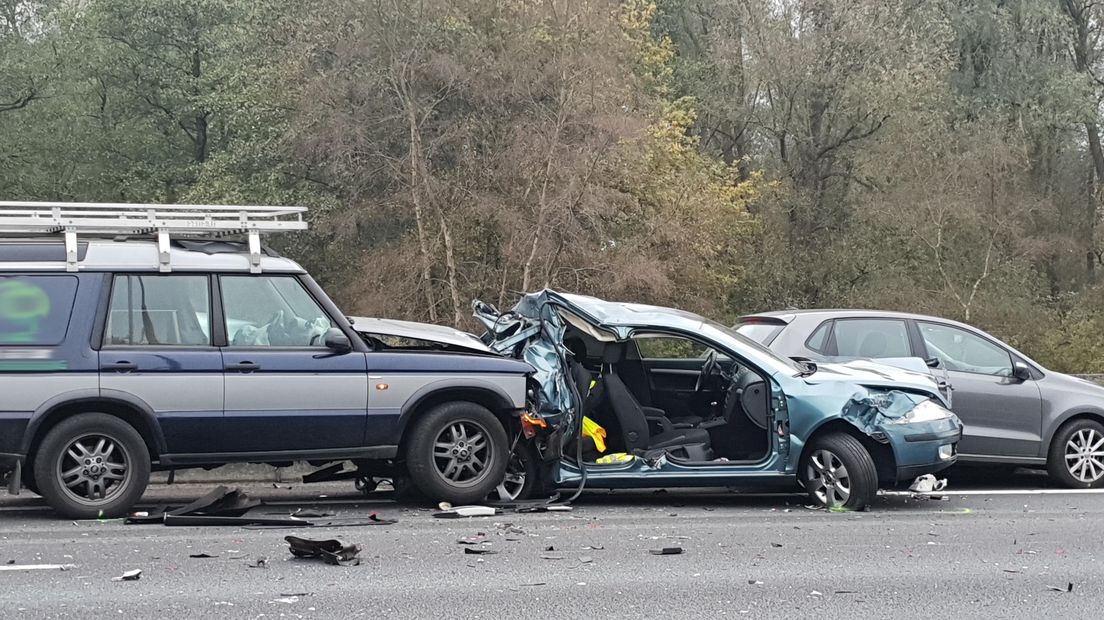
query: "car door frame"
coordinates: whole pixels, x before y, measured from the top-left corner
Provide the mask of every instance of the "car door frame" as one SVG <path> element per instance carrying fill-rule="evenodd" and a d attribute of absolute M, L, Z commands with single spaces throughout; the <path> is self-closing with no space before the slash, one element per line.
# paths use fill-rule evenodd
<path fill-rule="evenodd" d="M 222 295 L 222 281 L 224 277 L 271 277 L 292 278 L 298 283 L 334 326 L 346 334 L 353 348 L 340 356 L 357 355 L 364 364 L 357 368 L 363 378 L 363 399 L 356 411 L 361 416 L 360 430 L 346 434 L 356 439 L 346 446 L 301 448 L 286 444 L 286 449 L 240 450 L 220 453 L 230 460 L 240 460 L 267 454 L 289 459 L 302 458 L 357 458 L 375 455 L 373 448 L 368 448 L 365 443 L 369 393 L 368 389 L 367 354 L 370 350 L 368 346 L 352 328 L 345 317 L 308 274 L 293 272 L 266 272 L 258 274 L 233 271 L 229 272 L 212 272 L 212 279 L 215 283 L 219 301 L 216 319 L 221 327 L 219 346 L 223 354 L 224 368 L 234 361 L 233 357 L 240 357 L 241 352 L 252 351 L 259 354 L 287 352 L 308 353 L 317 358 L 336 357 L 327 355 L 325 347 L 284 347 L 276 346 L 234 347 L 230 344 L 226 328 L 226 310 Z M 226 381 L 226 400 L 230 397 L 230 371 L 225 369 Z M 230 426 L 229 409 L 224 405 L 224 422 Z"/>
<path fill-rule="evenodd" d="M 1039 422 L 1038 435 L 1039 439 L 1038 454 L 1042 454 L 1046 448 L 1046 443 L 1042 393 L 1037 382 L 1045 375 L 1033 363 L 1025 359 L 1015 351 L 980 330 L 965 325 L 957 324 L 933 317 L 920 319 L 910 317 L 909 320 L 916 335 L 919 351 L 926 360 L 930 355 L 919 328 L 919 323 L 928 323 L 950 329 L 958 329 L 979 338 L 1006 353 L 1013 367 L 1019 362 L 1027 366 L 1031 374 L 1030 380 L 1035 385 L 1039 400 Z M 990 455 L 963 452 L 959 455 L 964 461 L 973 460 L 981 461 L 990 460 L 1001 462 L 1015 461 L 1030 464 L 1045 462 L 1045 458 L 1028 455 Z M 949 373 L 954 372 L 988 377 L 999 377 L 999 375 L 989 375 L 985 373 L 971 373 L 967 371 L 954 371 L 945 368 L 952 391 L 954 387 L 954 378 Z M 1019 381 L 1020 385 L 1027 381 Z"/>
<path fill-rule="evenodd" d="M 97 355 L 97 365 L 100 381 L 100 396 L 137 406 L 153 420 L 162 464 L 172 462 L 172 454 L 197 452 L 202 454 L 203 437 L 209 422 L 220 419 L 223 414 L 224 376 L 221 349 L 216 343 L 221 326 L 215 323 L 220 300 L 214 288 L 215 280 L 212 273 L 205 271 L 176 271 L 168 273 L 153 271 L 118 271 L 107 272 L 96 311 L 96 318 L 89 342 Z M 208 296 L 208 345 L 113 345 L 106 342 L 108 335 L 107 326 L 111 311 L 111 301 L 114 295 L 117 282 L 121 277 L 189 277 L 206 277 Z M 159 408 L 157 403 L 142 396 L 140 391 L 130 391 L 122 385 L 106 388 L 104 379 L 114 373 L 125 375 L 135 372 L 155 375 L 172 371 L 171 363 L 143 371 L 140 364 L 123 358 L 176 358 L 190 353 L 217 356 L 217 364 L 211 369 L 193 371 L 217 375 L 220 395 L 218 409 L 202 410 L 180 410 Z M 138 367 L 133 370 L 112 367 L 121 362 L 135 363 Z M 194 385 L 190 385 L 186 391 L 195 391 Z M 153 376 L 144 381 L 149 384 Z"/>

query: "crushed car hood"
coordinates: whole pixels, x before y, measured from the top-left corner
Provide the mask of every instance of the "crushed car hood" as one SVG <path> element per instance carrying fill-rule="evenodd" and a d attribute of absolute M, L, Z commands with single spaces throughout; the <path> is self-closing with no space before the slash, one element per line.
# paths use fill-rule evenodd
<path fill-rule="evenodd" d="M 939 387 L 937 380 L 930 373 L 913 371 L 864 359 L 859 359 L 846 362 L 832 363 L 817 363 L 817 372 L 803 378 L 808 383 L 844 382 L 872 387 L 901 390 L 911 390 L 937 396 L 946 404 L 946 399 Z"/>
<path fill-rule="evenodd" d="M 482 353 L 492 353 L 491 349 L 474 335 L 446 326 L 400 320 L 362 317 L 348 317 L 356 331 L 363 334 L 389 336 L 406 339 L 425 341 Z"/>

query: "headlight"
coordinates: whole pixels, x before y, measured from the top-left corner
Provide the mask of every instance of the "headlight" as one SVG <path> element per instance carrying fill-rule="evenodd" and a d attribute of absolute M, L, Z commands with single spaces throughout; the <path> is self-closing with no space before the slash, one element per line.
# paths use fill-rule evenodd
<path fill-rule="evenodd" d="M 934 422 L 951 418 L 954 414 L 933 400 L 926 400 L 915 406 L 912 410 L 899 417 L 887 420 L 888 423 L 899 424 Z"/>

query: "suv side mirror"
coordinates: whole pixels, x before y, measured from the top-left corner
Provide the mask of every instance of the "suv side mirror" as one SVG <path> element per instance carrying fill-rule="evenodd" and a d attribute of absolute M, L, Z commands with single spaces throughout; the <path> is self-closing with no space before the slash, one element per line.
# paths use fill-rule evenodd
<path fill-rule="evenodd" d="M 1026 363 L 1017 360 L 1013 362 L 1012 377 L 1022 382 L 1032 379 L 1032 372 Z"/>
<path fill-rule="evenodd" d="M 323 341 L 324 346 L 330 349 L 336 354 L 342 354 L 350 352 L 353 348 L 350 340 L 342 330 L 336 327 L 332 327 L 325 333 Z"/>

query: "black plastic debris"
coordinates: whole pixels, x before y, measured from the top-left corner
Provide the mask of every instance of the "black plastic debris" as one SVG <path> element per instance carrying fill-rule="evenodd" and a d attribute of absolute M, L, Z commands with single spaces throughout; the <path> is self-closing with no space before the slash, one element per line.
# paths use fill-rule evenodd
<path fill-rule="evenodd" d="M 310 527 L 316 525 L 309 521 L 293 518 L 271 518 L 247 516 L 234 517 L 226 516 L 191 515 L 176 515 L 165 513 L 163 521 L 165 526 L 230 526 L 234 525 L 243 526 L 292 527 Z"/>
<path fill-rule="evenodd" d="M 117 577 L 112 578 L 112 581 L 120 582 L 121 581 L 136 581 L 140 579 L 142 573 L 142 569 L 133 569 L 135 570 L 126 571 L 121 575 Z"/>
<path fill-rule="evenodd" d="M 130 524 L 168 523 L 170 517 L 209 517 L 232 518 L 241 517 L 252 509 L 261 505 L 261 501 L 250 497 L 238 488 L 230 489 L 220 485 L 203 496 L 184 506 L 173 508 L 163 506 L 153 510 L 133 513 L 126 518 L 124 522 Z M 178 518 L 176 525 L 198 525 L 231 524 L 226 522 L 207 522 L 181 523 Z"/>
<path fill-rule="evenodd" d="M 1068 582 L 1067 587 L 1048 585 L 1047 588 L 1052 591 L 1059 592 L 1068 593 L 1073 591 L 1074 585 L 1072 582 Z"/>
<path fill-rule="evenodd" d="M 259 568 L 266 569 L 267 567 L 268 557 L 258 557 L 254 562 L 247 564 L 247 568 Z"/>
<path fill-rule="evenodd" d="M 678 555 L 684 552 L 683 548 L 679 547 L 666 547 L 659 549 L 655 549 L 648 551 L 653 555 Z"/>
<path fill-rule="evenodd" d="M 299 508 L 288 515 L 290 516 L 300 518 L 322 518 L 335 516 L 335 512 L 329 512 L 318 510 Z"/>
<path fill-rule="evenodd" d="M 463 551 L 465 554 L 482 555 L 495 554 L 498 552 L 485 547 L 472 547 L 464 547 Z"/>
<path fill-rule="evenodd" d="M 200 559 L 217 558 L 221 556 L 217 555 L 214 555 L 203 552 L 199 553 L 191 554 L 188 556 L 191 558 Z"/>
<path fill-rule="evenodd" d="M 774 542 L 771 542 L 771 547 L 778 548 L 784 547 L 783 546 L 783 544 Z"/>
<path fill-rule="evenodd" d="M 357 545 L 346 545 L 337 539 L 315 540 L 300 538 L 293 536 L 286 536 L 285 540 L 289 545 L 289 550 L 294 556 L 302 558 L 317 558 L 334 565 L 351 566 L 359 565 L 360 561 L 357 557 L 360 550 Z"/>

